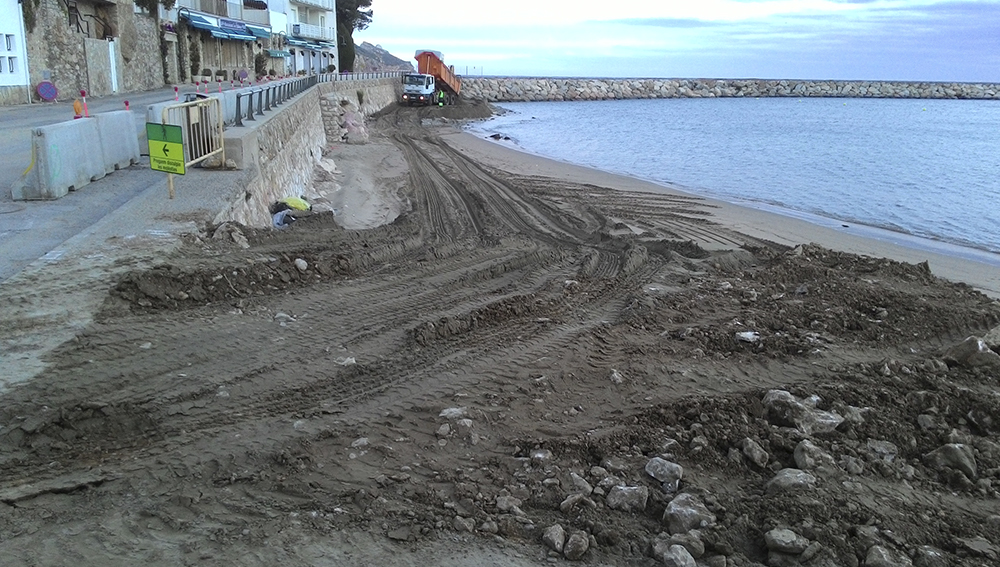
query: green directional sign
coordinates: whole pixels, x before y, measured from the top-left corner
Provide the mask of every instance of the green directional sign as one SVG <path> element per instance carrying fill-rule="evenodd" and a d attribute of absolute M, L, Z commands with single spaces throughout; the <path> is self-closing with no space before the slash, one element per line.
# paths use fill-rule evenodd
<path fill-rule="evenodd" d="M 183 175 L 185 174 L 185 163 L 183 147 L 183 136 L 181 126 L 146 122 L 146 129 L 151 167 L 154 170 Z"/>

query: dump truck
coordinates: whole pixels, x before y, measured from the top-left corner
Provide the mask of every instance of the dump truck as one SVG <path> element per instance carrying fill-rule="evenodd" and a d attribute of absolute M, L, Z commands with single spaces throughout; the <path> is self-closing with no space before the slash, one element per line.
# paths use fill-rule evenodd
<path fill-rule="evenodd" d="M 442 52 L 431 50 L 416 50 L 415 57 L 417 64 L 417 73 L 406 74 L 402 76 L 403 88 L 401 103 L 409 105 L 451 104 L 457 102 L 461 88 L 461 79 L 455 75 L 453 67 L 449 67 L 444 64 Z"/>

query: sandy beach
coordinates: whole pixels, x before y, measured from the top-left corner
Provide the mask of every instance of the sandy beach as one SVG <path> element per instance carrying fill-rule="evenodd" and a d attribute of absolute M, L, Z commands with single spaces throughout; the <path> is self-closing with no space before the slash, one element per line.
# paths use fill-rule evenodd
<path fill-rule="evenodd" d="M 91 323 L 44 356 L 40 374 L 0 392 L 0 564 L 9 565 L 499 565 L 543 564 L 733 566 L 995 565 L 1000 555 L 1000 440 L 995 416 L 1000 415 L 1000 268 L 947 250 L 908 247 L 859 227 L 828 226 L 690 195 L 654 184 L 533 156 L 459 130 L 456 120 L 485 116 L 483 106 L 441 109 L 390 108 L 369 120 L 370 144 L 328 146 L 311 195 L 318 211 L 281 230 L 224 225 L 184 237 L 187 243 L 152 266 L 94 284 L 110 289 Z M 33 330 L 10 309 L 4 321 L 27 336 Z"/>

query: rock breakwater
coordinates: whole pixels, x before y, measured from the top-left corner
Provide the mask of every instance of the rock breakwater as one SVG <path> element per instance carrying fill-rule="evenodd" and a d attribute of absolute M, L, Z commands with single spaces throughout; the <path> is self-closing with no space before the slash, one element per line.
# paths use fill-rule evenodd
<path fill-rule="evenodd" d="M 818 97 L 961 99 L 989 99 L 1000 100 L 1000 83 L 948 83 L 926 82 L 766 80 L 744 79 L 639 79 L 507 78 L 464 78 L 463 83 L 463 96 L 469 99 L 496 102 L 551 101 L 670 98 L 763 97 Z"/>

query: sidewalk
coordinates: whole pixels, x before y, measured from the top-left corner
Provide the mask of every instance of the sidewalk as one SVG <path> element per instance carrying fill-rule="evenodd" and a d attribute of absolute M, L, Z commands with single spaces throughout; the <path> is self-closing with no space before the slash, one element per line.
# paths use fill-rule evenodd
<path fill-rule="evenodd" d="M 42 103 L 0 108 L 0 282 L 5 281 L 36 260 L 52 253 L 63 243 L 93 226 L 126 203 L 158 183 L 165 184 L 161 194 L 166 195 L 165 174 L 149 170 L 148 158 L 144 157 L 140 164 L 111 174 L 57 200 L 17 202 L 11 200 L 10 187 L 31 164 L 31 130 L 36 127 L 74 119 L 73 100 L 54 103 Z M 114 95 L 87 101 L 90 114 L 124 109 L 124 101 L 128 100 L 135 117 L 136 135 L 143 137 L 147 106 L 152 103 L 172 100 L 174 96 L 173 86 L 152 91 Z M 140 143 L 140 152 L 146 153 L 145 143 Z"/>

